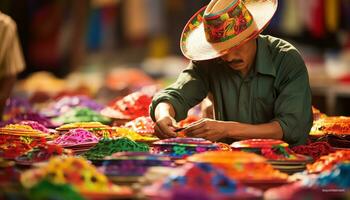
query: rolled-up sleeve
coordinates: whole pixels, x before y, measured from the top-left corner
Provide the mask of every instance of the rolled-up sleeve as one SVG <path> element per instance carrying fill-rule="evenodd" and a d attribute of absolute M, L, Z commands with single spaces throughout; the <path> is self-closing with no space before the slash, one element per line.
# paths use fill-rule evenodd
<path fill-rule="evenodd" d="M 312 97 L 307 70 L 305 65 L 299 54 L 295 53 L 288 57 L 282 61 L 283 68 L 279 74 L 280 79 L 276 82 L 277 92 L 277 98 L 275 102 L 274 111 L 275 117 L 272 121 L 278 121 L 283 131 L 283 140 L 287 142 L 293 146 L 298 145 L 305 144 L 312 125 L 312 114 L 311 101 Z"/>
<path fill-rule="evenodd" d="M 179 121 L 187 117 L 188 110 L 199 103 L 207 96 L 208 92 L 208 83 L 205 71 L 204 66 L 203 67 L 198 64 L 191 62 L 187 68 L 180 74 L 176 82 L 154 96 L 153 100 L 150 107 L 150 115 L 154 121 L 155 119 L 155 114 L 154 114 L 156 106 L 161 102 L 167 101 L 167 102 L 171 103 L 174 108 L 176 114 L 175 119 Z"/>

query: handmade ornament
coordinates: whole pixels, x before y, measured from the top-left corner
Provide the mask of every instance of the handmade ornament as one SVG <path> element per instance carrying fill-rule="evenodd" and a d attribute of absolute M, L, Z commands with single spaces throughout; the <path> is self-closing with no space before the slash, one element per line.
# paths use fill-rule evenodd
<path fill-rule="evenodd" d="M 88 108 L 94 111 L 98 112 L 102 110 L 103 108 L 104 107 L 86 96 L 65 96 L 60 98 L 57 101 L 50 105 L 45 109 L 41 111 L 45 116 L 52 117 L 57 117 L 67 112 L 76 107 L 79 107 Z"/>
<path fill-rule="evenodd" d="M 263 187 L 265 187 L 288 183 L 287 182 L 288 175 L 280 172 L 276 170 L 269 164 L 265 158 L 256 154 L 252 153 L 237 151 L 210 151 L 202 153 L 193 155 L 187 158 L 187 162 L 198 163 L 203 163 L 210 164 L 222 170 L 231 178 L 240 182 L 244 183 L 248 185 L 253 185 L 257 187 L 267 189 Z"/>
<path fill-rule="evenodd" d="M 50 132 L 51 131 L 44 126 L 38 122 L 36 121 L 22 121 L 19 124 L 23 125 L 27 125 L 31 127 L 32 127 L 32 129 L 40 131 L 44 133 L 45 133 L 49 134 Z"/>
<path fill-rule="evenodd" d="M 21 182 L 25 187 L 30 188 L 40 181 L 46 179 L 51 182 L 57 184 L 70 184 L 81 193 L 85 196 L 89 196 L 90 193 L 93 196 L 98 194 L 103 195 L 112 195 L 125 197 L 129 196 L 130 198 L 131 193 L 130 189 L 126 187 L 120 187 L 112 184 L 108 180 L 104 175 L 97 171 L 97 169 L 87 161 L 82 158 L 70 157 L 54 157 L 49 160 L 48 164 L 40 168 L 35 169 L 24 172 L 21 176 Z"/>
<path fill-rule="evenodd" d="M 180 129 L 184 129 L 185 128 L 192 123 L 193 123 L 199 120 L 200 118 L 194 115 L 189 115 L 187 118 L 179 122 L 178 125 Z M 184 131 L 181 130 L 177 132 L 177 137 L 186 137 L 186 135 Z"/>
<path fill-rule="evenodd" d="M 52 121 L 48 118 L 38 113 L 30 111 L 31 112 L 19 113 L 18 113 L 14 116 L 13 116 L 3 123 L 6 124 L 4 125 L 20 123 L 22 121 L 35 121 L 39 123 L 48 128 L 53 128 L 58 126 L 58 124 Z"/>
<path fill-rule="evenodd" d="M 326 142 L 315 142 L 313 143 L 308 143 L 310 144 L 296 146 L 291 148 L 295 153 L 310 156 L 315 160 L 319 159 L 322 156 L 327 155 L 330 153 L 334 152 L 334 149 Z"/>
<path fill-rule="evenodd" d="M 166 139 L 158 141 L 153 143 L 151 148 L 151 152 L 157 154 L 166 155 L 170 156 L 175 159 L 184 158 L 190 155 L 207 151 L 219 150 L 219 146 L 216 144 L 211 142 L 211 141 L 200 138 L 172 138 L 170 139 Z"/>
<path fill-rule="evenodd" d="M 308 173 L 320 173 L 323 171 L 329 170 L 330 169 L 335 165 L 341 162 L 350 161 L 350 151 L 348 150 L 339 150 L 335 152 L 325 156 L 320 157 L 317 161 L 311 164 L 307 165 L 307 169 Z"/>
<path fill-rule="evenodd" d="M 8 158 L 9 159 L 13 159 L 27 152 L 35 147 L 46 143 L 45 137 L 51 137 L 46 134 L 34 129 L 27 125 L 11 124 L 4 127 L 0 128 L 0 157 Z"/>
<path fill-rule="evenodd" d="M 84 199 L 71 185 L 67 184 L 56 184 L 51 182 L 47 180 L 42 180 L 33 187 L 28 191 L 28 195 L 30 196 L 30 199 L 36 199 L 40 200 L 47 199 L 64 200 L 69 199 L 80 200 L 84 200 Z"/>
<path fill-rule="evenodd" d="M 327 170 L 323 172 L 314 180 L 309 181 L 307 184 L 311 186 L 315 186 L 316 185 L 319 187 L 329 187 L 333 188 L 335 187 L 341 189 L 350 189 L 350 160 L 344 162 L 340 162 L 332 167 L 330 170 Z"/>
<path fill-rule="evenodd" d="M 46 161 L 50 159 L 51 157 L 56 156 L 71 156 L 73 152 L 69 149 L 65 149 L 57 145 L 51 145 L 47 144 L 45 145 L 41 145 L 32 149 L 24 154 L 15 158 L 15 160 L 17 164 L 26 165 L 31 165 L 35 163 Z"/>
<path fill-rule="evenodd" d="M 310 161 L 310 158 L 303 155 L 294 153 L 291 149 L 288 148 L 288 144 L 280 140 L 268 139 L 248 139 L 250 140 L 245 140 L 232 143 L 231 146 L 233 149 L 250 152 L 253 152 L 263 156 L 269 160 L 272 161 L 290 161 L 288 162 L 294 161 L 298 162 L 299 161 L 303 162 Z"/>
<path fill-rule="evenodd" d="M 232 143 L 231 146 L 234 150 L 238 150 L 248 152 L 252 152 L 262 156 L 266 158 L 271 165 L 276 169 L 280 170 L 280 171 L 292 174 L 293 173 L 302 171 L 306 168 L 306 164 L 311 162 L 313 158 L 303 155 L 294 153 L 288 146 L 288 144 L 280 140 L 268 139 L 251 139 L 249 140 L 245 140 Z"/>
<path fill-rule="evenodd" d="M 21 113 L 25 113 L 30 112 L 32 111 L 32 107 L 29 101 L 26 99 L 15 97 L 11 97 L 7 99 L 4 110 L 3 116 L 3 120 L 6 121 Z"/>
<path fill-rule="evenodd" d="M 100 140 L 98 144 L 84 154 L 85 157 L 90 160 L 102 160 L 105 156 L 109 156 L 117 152 L 149 152 L 149 148 L 147 144 L 141 143 L 136 142 L 127 138 L 119 138 L 117 139 L 104 139 Z"/>
<path fill-rule="evenodd" d="M 56 131 L 63 132 L 68 131 L 73 129 L 80 128 L 84 129 L 92 133 L 99 138 L 109 138 L 113 137 L 112 134 L 113 131 L 112 131 L 111 127 L 103 124 L 99 122 L 74 122 L 76 123 L 71 123 L 63 125 L 55 129 L 58 130 Z"/>
<path fill-rule="evenodd" d="M 106 124 L 110 123 L 110 119 L 107 118 L 92 110 L 88 108 L 78 107 L 76 107 L 67 112 L 60 116 L 53 119 L 54 122 L 64 124 L 78 122 L 100 122 L 104 124 Z"/>
<path fill-rule="evenodd" d="M 110 177 L 137 177 L 141 176 L 146 172 L 149 167 L 160 166 L 171 166 L 172 163 L 169 157 L 160 155 L 151 154 L 147 152 L 123 152 L 119 153 L 115 153 L 110 156 L 107 156 L 102 159 L 105 160 L 101 163 L 101 167 L 98 168 L 106 175 Z"/>
<path fill-rule="evenodd" d="M 225 199 L 252 199 L 261 198 L 262 194 L 261 190 L 246 187 L 227 176 L 224 172 L 213 166 L 208 164 L 186 164 L 174 174 L 166 178 L 164 181 L 156 183 L 151 186 L 144 189 L 144 193 L 149 197 L 155 199 Z"/>
<path fill-rule="evenodd" d="M 340 116 L 336 116 L 338 117 L 325 117 L 321 118 L 314 122 L 313 126 L 311 130 L 310 134 L 315 136 L 320 135 L 332 134 L 339 135 L 346 135 L 350 134 L 350 117 Z"/>
<path fill-rule="evenodd" d="M 101 114 L 108 117 L 118 119 L 125 119 L 132 120 L 142 116 L 149 116 L 149 107 L 151 103 L 152 99 L 152 97 L 144 93 L 140 92 L 135 92 L 128 95 L 121 99 L 114 101 L 107 107 L 101 111 Z"/>
<path fill-rule="evenodd" d="M 91 143 L 96 144 L 99 140 L 95 135 L 90 132 L 85 130 L 86 129 L 77 128 L 79 129 L 73 129 L 55 139 L 53 142 L 53 143 L 61 146 L 66 147 L 74 146 L 84 144 L 89 144 Z"/>
<path fill-rule="evenodd" d="M 115 137 L 126 137 L 134 141 L 143 142 L 153 142 L 159 140 L 156 136 L 152 136 L 142 135 L 134 131 L 133 129 L 120 127 L 113 127 L 112 130 L 112 136 Z"/>
<path fill-rule="evenodd" d="M 125 123 L 124 127 L 132 129 L 134 131 L 139 134 L 143 136 L 153 136 L 154 134 L 154 126 L 155 124 L 150 117 L 141 116 L 143 117 L 139 117 L 129 122 Z"/>

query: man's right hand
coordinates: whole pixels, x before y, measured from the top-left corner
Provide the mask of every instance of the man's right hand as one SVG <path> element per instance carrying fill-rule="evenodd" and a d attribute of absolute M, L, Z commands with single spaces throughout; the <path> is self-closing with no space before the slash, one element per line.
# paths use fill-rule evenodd
<path fill-rule="evenodd" d="M 168 102 L 162 102 L 157 105 L 157 106 L 155 110 L 155 118 L 156 122 L 155 127 L 154 126 L 156 136 L 157 136 L 162 139 L 165 138 L 169 138 L 178 136 L 174 130 L 178 127 L 176 127 L 176 122 L 174 118 L 175 114 L 175 111 L 172 105 Z"/>
<path fill-rule="evenodd" d="M 155 127 L 154 128 L 156 136 L 162 139 L 168 138 L 172 138 L 177 136 L 176 132 L 174 131 L 176 128 L 176 123 L 175 119 L 170 116 L 165 116 L 156 121 Z"/>

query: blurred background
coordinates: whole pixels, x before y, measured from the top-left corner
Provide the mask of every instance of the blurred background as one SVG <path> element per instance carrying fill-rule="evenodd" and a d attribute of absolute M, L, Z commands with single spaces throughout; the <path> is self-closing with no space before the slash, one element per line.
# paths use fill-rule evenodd
<path fill-rule="evenodd" d="M 179 46 L 181 32 L 188 19 L 198 10 L 209 2 L 208 0 L 57 0 L 0 0 L 0 11 L 9 15 L 16 21 L 26 63 L 26 70 L 19 75 L 20 80 L 14 92 L 32 91 L 31 98 L 37 100 L 49 98 L 43 95 L 37 90 L 65 92 L 72 90 L 88 93 L 97 98 L 109 100 L 117 93 L 121 94 L 129 92 L 130 83 L 135 88 L 150 84 L 157 83 L 163 87 L 173 81 L 181 70 L 186 67 L 188 61 L 182 56 Z M 263 34 L 269 34 L 289 41 L 299 49 L 306 62 L 308 68 L 313 95 L 313 104 L 323 112 L 329 115 L 350 115 L 350 0 L 279 0 L 279 6 L 276 14 L 268 27 Z"/>

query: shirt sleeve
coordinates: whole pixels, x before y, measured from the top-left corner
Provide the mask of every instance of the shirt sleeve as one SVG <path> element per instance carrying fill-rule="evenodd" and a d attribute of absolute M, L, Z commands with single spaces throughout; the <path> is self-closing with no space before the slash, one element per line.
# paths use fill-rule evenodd
<path fill-rule="evenodd" d="M 281 63 L 280 71 L 277 75 L 280 77 L 277 82 L 277 98 L 275 102 L 274 110 L 275 116 L 274 121 L 278 121 L 283 131 L 283 140 L 287 142 L 293 146 L 298 145 L 305 144 L 312 125 L 312 115 L 311 100 L 312 98 L 308 75 L 306 67 L 300 55 L 296 52 L 292 52 L 291 56 L 287 54 Z"/>
<path fill-rule="evenodd" d="M 154 97 L 150 107 L 150 115 L 154 121 L 155 119 L 154 112 L 157 105 L 161 102 L 167 101 L 173 106 L 176 114 L 174 118 L 178 121 L 186 118 L 188 110 L 199 103 L 207 96 L 208 92 L 208 82 L 205 71 L 203 68 L 205 66 L 198 66 L 200 65 L 193 62 L 191 62 L 187 68 L 180 74 L 176 82 L 154 96 Z"/>
<path fill-rule="evenodd" d="M 2 41 L 0 45 L 0 78 L 4 76 L 16 75 L 24 69 L 25 65 L 21 47 L 19 41 L 16 24 L 10 17 L 0 13 L 0 40 Z"/>

